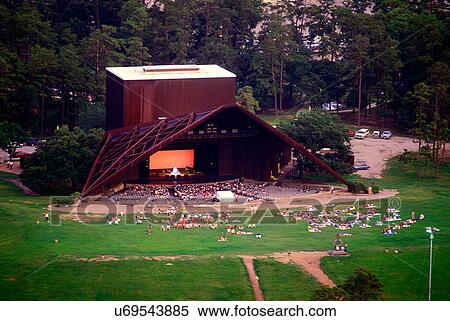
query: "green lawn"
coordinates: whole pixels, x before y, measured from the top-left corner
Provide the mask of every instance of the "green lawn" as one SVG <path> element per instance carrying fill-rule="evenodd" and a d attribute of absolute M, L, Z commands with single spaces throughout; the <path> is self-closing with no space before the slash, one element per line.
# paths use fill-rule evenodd
<path fill-rule="evenodd" d="M 245 268 L 238 258 L 230 258 L 220 259 L 206 258 L 191 260 L 179 260 L 167 262 L 143 259 L 105 262 L 80 262 L 74 259 L 57 259 L 42 269 L 20 277 L 20 280 L 2 282 L 0 293 L 1 299 L 32 300 L 253 300 L 253 295 Z"/>
<path fill-rule="evenodd" d="M 265 300 L 309 300 L 316 289 L 319 288 L 320 284 L 303 271 L 299 269 L 299 267 L 293 264 L 286 264 L 280 263 L 272 259 L 259 259 L 254 261 L 255 270 L 259 278 L 259 281 Z"/>
<path fill-rule="evenodd" d="M 416 181 L 416 172 L 414 166 L 399 163 L 396 158 L 390 162 L 383 179 L 365 181 L 373 181 L 384 188 L 394 188 L 399 189 L 402 213 L 410 213 L 414 211 L 418 213 L 424 213 L 426 220 L 413 226 L 407 230 L 403 230 L 397 235 L 388 237 L 376 234 L 379 229 L 372 230 L 368 233 L 364 233 L 365 242 L 356 241 L 355 237 L 350 244 L 353 256 L 339 259 L 327 257 L 323 258 L 322 263 L 323 269 L 338 283 L 353 272 L 356 267 L 366 267 L 376 274 L 381 280 L 385 287 L 387 300 L 427 300 L 429 252 L 429 241 L 428 234 L 424 232 L 424 226 L 437 226 L 441 231 L 436 233 L 433 248 L 434 257 L 433 262 L 433 284 L 432 299 L 437 300 L 450 300 L 450 290 L 447 285 L 450 279 L 450 226 L 450 164 L 442 165 L 439 179 L 429 177 Z M 395 249 L 399 250 L 399 254 L 392 253 Z M 389 252 L 385 253 L 386 248 Z"/>
<path fill-rule="evenodd" d="M 0 181 L 0 299 L 175 299 L 251 299 L 252 295 L 244 266 L 235 255 L 268 253 L 276 251 L 315 250 L 326 250 L 330 248 L 337 230 L 329 228 L 319 233 L 307 233 L 305 223 L 291 224 L 266 224 L 256 227 L 264 236 L 260 241 L 251 236 L 234 236 L 226 243 L 216 242 L 217 232 L 210 230 L 173 230 L 167 234 L 157 231 L 150 238 L 146 234 L 144 225 L 125 225 L 113 226 L 65 221 L 59 226 L 53 226 L 45 223 L 35 224 L 36 219 L 43 219 L 43 209 L 48 203 L 47 197 L 32 197 L 23 195 L 10 182 Z M 450 166 L 441 166 L 441 178 L 416 181 L 414 169 L 411 165 L 404 165 L 392 160 L 383 180 L 375 181 L 382 187 L 400 189 L 401 211 L 405 217 L 413 210 L 426 214 L 426 220 L 416 224 L 394 236 L 382 236 L 378 227 L 366 230 L 356 228 L 352 230 L 353 236 L 346 239 L 353 256 L 345 258 L 323 258 L 322 267 L 338 284 L 358 266 L 367 267 L 379 277 L 385 286 L 387 300 L 422 300 L 426 299 L 428 252 L 428 237 L 424 232 L 424 227 L 430 225 L 438 226 L 441 230 L 435 237 L 435 249 L 433 299 L 450 299 L 450 291 L 447 286 L 450 275 L 449 267 L 450 233 L 449 207 Z M 315 285 L 313 281 L 295 267 L 264 259 L 255 263 L 266 299 L 308 299 Z M 139 259 L 108 262 L 80 262 L 78 258 L 95 256 L 104 254 L 120 256 L 170 255 L 189 254 L 196 256 L 191 260 L 177 260 L 168 266 L 161 262 Z M 282 280 L 298 280 L 288 284 Z M 398 249 L 401 253 L 393 254 L 393 249 Z"/>

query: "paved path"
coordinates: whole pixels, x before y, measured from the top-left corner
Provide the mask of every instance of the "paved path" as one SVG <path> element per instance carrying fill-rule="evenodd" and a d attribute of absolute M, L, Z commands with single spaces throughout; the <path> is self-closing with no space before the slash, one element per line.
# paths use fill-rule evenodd
<path fill-rule="evenodd" d="M 241 257 L 248 272 L 251 285 L 254 295 L 256 301 L 263 301 L 264 299 L 255 270 L 254 271 L 253 257 L 249 256 L 241 256 Z"/>
<path fill-rule="evenodd" d="M 34 196 L 40 196 L 40 195 L 33 191 L 22 183 L 20 179 L 16 178 L 11 178 L 13 179 L 3 179 L 16 185 L 24 194 Z"/>
<path fill-rule="evenodd" d="M 397 195 L 399 191 L 384 189 L 379 193 L 371 195 L 365 194 L 355 194 L 343 191 L 338 191 L 333 194 L 326 192 L 315 194 L 303 194 L 295 198 L 279 199 L 274 202 L 253 201 L 240 204 L 230 204 L 226 203 L 227 208 L 234 210 L 240 210 L 245 209 L 250 212 L 252 206 L 256 206 L 261 210 L 300 208 L 309 205 L 317 206 L 315 205 L 335 204 L 341 202 L 353 202 L 357 200 L 361 201 L 368 200 L 372 201 L 382 199 L 393 197 Z M 100 214 L 128 212 L 132 209 L 136 212 L 144 210 L 145 205 L 137 205 L 131 206 L 108 203 L 104 203 L 96 201 L 87 201 L 82 203 L 78 203 L 72 206 L 62 207 L 52 207 L 53 210 L 74 214 L 83 214 L 87 213 L 96 214 Z M 217 211 L 225 211 L 224 204 L 211 203 L 200 206 L 186 206 L 187 211 L 208 212 L 213 210 Z M 169 204 L 165 206 L 156 206 L 155 211 L 159 208 L 164 209 L 173 205 Z"/>
<path fill-rule="evenodd" d="M 9 173 L 18 175 L 23 171 L 20 167 L 20 166 L 19 162 L 15 161 L 12 170 L 7 167 L 7 163 L 0 163 L 0 171 Z"/>

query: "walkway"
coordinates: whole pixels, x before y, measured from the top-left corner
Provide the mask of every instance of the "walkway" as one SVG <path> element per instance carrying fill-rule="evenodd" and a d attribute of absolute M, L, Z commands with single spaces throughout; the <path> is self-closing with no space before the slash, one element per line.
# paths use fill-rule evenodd
<path fill-rule="evenodd" d="M 249 278 L 254 295 L 256 301 L 263 301 L 264 299 L 261 288 L 260 289 L 259 281 L 254 268 L 253 260 L 254 258 L 250 256 L 241 256 L 241 257 L 249 275 Z"/>

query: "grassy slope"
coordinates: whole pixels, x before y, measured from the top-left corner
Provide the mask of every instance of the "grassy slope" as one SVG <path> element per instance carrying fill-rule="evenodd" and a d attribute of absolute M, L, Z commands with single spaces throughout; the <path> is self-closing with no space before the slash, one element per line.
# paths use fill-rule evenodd
<path fill-rule="evenodd" d="M 148 299 L 248 299 L 251 292 L 243 266 L 234 258 L 216 259 L 222 254 L 263 253 L 292 250 L 329 250 L 336 231 L 332 229 L 325 229 L 322 233 L 312 234 L 306 232 L 305 223 L 293 224 L 269 224 L 258 227 L 258 231 L 263 233 L 263 239 L 257 240 L 250 236 L 235 236 L 227 243 L 216 242 L 217 232 L 206 230 L 187 231 L 175 230 L 165 234 L 157 231 L 149 238 L 145 233 L 145 226 L 133 225 L 108 226 L 103 224 L 86 224 L 64 221 L 61 226 L 50 226 L 44 223 L 38 225 L 34 223 L 36 219 L 42 219 L 42 209 L 48 202 L 48 198 L 23 196 L 11 183 L 0 181 L 0 299 Z M 426 221 L 419 223 L 395 236 L 387 237 L 379 234 L 380 228 L 364 230 L 355 227 L 348 241 L 353 256 L 346 258 L 323 258 L 322 267 L 338 283 L 359 266 L 366 266 L 380 277 L 385 285 L 388 299 L 406 299 L 423 300 L 426 296 L 428 241 L 423 226 L 435 225 L 442 229 L 435 239 L 434 299 L 450 299 L 449 291 L 446 285 L 450 277 L 448 253 L 450 249 L 448 188 L 450 184 L 449 165 L 442 168 L 442 178 L 415 181 L 413 168 L 401 164 L 393 160 L 384 180 L 377 182 L 384 187 L 398 188 L 401 192 L 402 210 L 405 216 L 412 210 L 425 213 Z M 191 261 L 177 262 L 167 270 L 157 262 L 140 260 L 98 263 L 79 262 L 75 258 L 103 254 L 126 255 L 163 255 L 192 254 L 205 256 Z M 286 290 L 273 281 L 278 273 L 280 279 L 297 279 L 303 277 L 292 266 L 284 267 L 272 262 L 257 265 L 262 274 L 260 280 L 267 297 L 271 299 L 287 299 Z M 294 293 L 306 293 L 302 282 L 295 282 L 290 291 Z M 184 279 L 194 265 L 196 272 Z M 391 251 L 397 248 L 402 252 L 394 256 Z M 306 294 L 299 294 L 298 298 L 307 298 Z M 384 253 L 384 248 L 390 248 L 390 253 Z M 59 239 L 59 244 L 54 244 L 53 239 Z M 196 284 L 203 289 L 199 292 Z"/>

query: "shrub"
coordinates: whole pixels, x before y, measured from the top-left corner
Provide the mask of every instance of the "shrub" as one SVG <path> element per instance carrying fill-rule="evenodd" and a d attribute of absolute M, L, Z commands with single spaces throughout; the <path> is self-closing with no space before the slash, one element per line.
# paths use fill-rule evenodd
<path fill-rule="evenodd" d="M 375 193 L 375 194 L 380 192 L 380 187 L 378 185 L 372 184 L 371 183 L 372 192 Z"/>
<path fill-rule="evenodd" d="M 323 286 L 316 290 L 311 299 L 317 301 L 342 301 L 340 300 L 353 301 L 382 300 L 384 296 L 383 285 L 377 277 L 377 276 L 366 269 L 362 268 L 358 268 L 353 275 L 348 278 L 340 285 L 334 288 L 326 287 Z"/>
<path fill-rule="evenodd" d="M 353 193 L 368 193 L 368 188 L 364 183 L 360 182 L 354 182 L 351 186 L 349 190 Z"/>
<path fill-rule="evenodd" d="M 58 196 L 56 197 L 52 197 L 52 203 L 58 205 L 69 205 L 73 204 L 76 198 L 77 197 L 71 196 Z"/>

